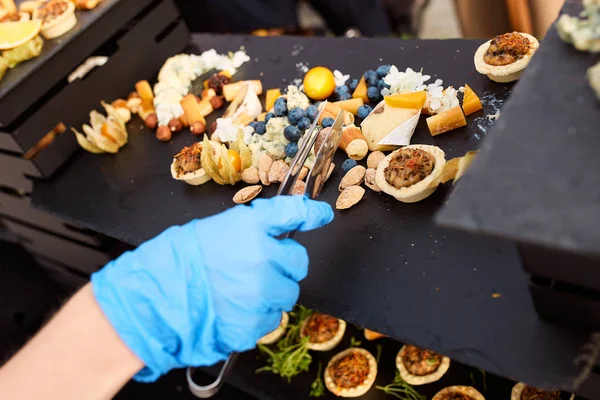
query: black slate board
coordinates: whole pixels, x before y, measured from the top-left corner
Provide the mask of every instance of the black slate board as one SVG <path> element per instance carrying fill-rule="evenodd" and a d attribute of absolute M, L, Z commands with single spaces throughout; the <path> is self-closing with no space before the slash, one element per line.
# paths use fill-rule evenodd
<path fill-rule="evenodd" d="M 435 350 L 462 362 L 480 367 L 497 374 L 527 381 L 538 386 L 559 386 L 569 389 L 580 371 L 573 363 L 579 348 L 588 340 L 587 333 L 548 325 L 537 317 L 527 290 L 527 278 L 521 268 L 515 247 L 511 243 L 438 228 L 431 219 L 444 202 L 450 188 L 447 184 L 425 201 L 414 204 L 400 204 L 386 195 L 369 192 L 366 199 L 350 210 L 340 213 L 329 227 L 307 235 L 298 235 L 298 240 L 308 247 L 312 262 L 309 276 L 302 284 L 301 302 L 307 306 L 382 332 L 399 340 Z M 188 133 L 179 133 L 170 144 L 159 143 L 137 120 L 130 124 L 130 143 L 116 156 L 102 156 L 80 153 L 47 181 L 36 181 L 32 202 L 40 208 L 83 226 L 133 244 L 139 244 L 171 225 L 216 213 L 232 206 L 231 198 L 238 188 L 220 187 L 212 183 L 195 188 L 171 179 L 169 171 L 171 157 L 195 139 Z M 338 68 L 355 76 L 384 62 L 424 70 L 457 87 L 466 82 L 485 98 L 487 113 L 496 113 L 493 107 L 508 95 L 510 87 L 493 83 L 473 70 L 472 55 L 480 42 L 455 40 L 439 41 L 403 41 L 391 39 L 273 38 L 198 35 L 193 38 L 200 51 L 215 47 L 219 51 L 235 50 L 244 44 L 252 60 L 237 74 L 236 79 L 261 77 L 265 88 L 283 86 L 303 75 L 300 63 Z M 468 118 L 468 127 L 432 138 L 421 121 L 412 143 L 434 143 L 442 147 L 451 158 L 479 146 L 480 127 L 489 122 L 481 112 Z M 342 174 L 338 168 L 322 195 L 323 200 L 334 203 L 338 193 L 336 186 Z M 263 191 L 265 196 L 274 195 L 275 187 Z M 502 298 L 492 299 L 492 293 L 502 293 Z M 335 162 L 339 165 L 343 158 L 339 153 Z"/>
<path fill-rule="evenodd" d="M 600 99 L 596 98 L 585 76 L 587 68 L 600 61 L 600 55 L 579 52 L 559 38 L 557 31 L 552 27 L 534 58 L 516 87 L 510 101 L 503 110 L 501 117 L 491 131 L 489 139 L 484 142 L 481 153 L 439 217 L 441 223 L 470 231 L 498 235 L 512 239 L 547 246 L 557 250 L 565 250 L 600 255 L 600 188 L 598 181 L 600 162 L 597 152 L 600 147 Z M 581 9 L 579 2 L 570 1 L 562 10 L 575 16 Z"/>

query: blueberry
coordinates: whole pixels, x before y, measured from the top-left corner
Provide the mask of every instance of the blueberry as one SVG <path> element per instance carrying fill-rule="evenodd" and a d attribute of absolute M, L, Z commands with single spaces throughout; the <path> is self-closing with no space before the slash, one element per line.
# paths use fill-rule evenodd
<path fill-rule="evenodd" d="M 287 106 L 287 100 L 284 98 L 278 98 L 275 103 L 274 106 L 274 112 L 275 116 L 281 117 L 287 115 L 288 111 Z"/>
<path fill-rule="evenodd" d="M 284 130 L 284 136 L 288 141 L 292 142 L 296 142 L 300 139 L 301 135 L 301 132 L 299 128 L 295 126 L 291 125 L 287 126 Z"/>
<path fill-rule="evenodd" d="M 345 97 L 346 95 L 350 95 L 350 91 L 349 87 L 345 85 L 342 85 L 335 88 L 334 92 L 338 100 L 342 100 L 342 97 Z"/>
<path fill-rule="evenodd" d="M 352 98 L 352 95 L 349 93 L 344 93 L 338 97 L 338 100 L 341 101 L 348 100 Z"/>
<path fill-rule="evenodd" d="M 354 92 L 355 91 L 357 86 L 358 86 L 359 80 L 357 79 L 352 79 L 349 84 L 348 86 L 350 90 L 350 91 Z"/>
<path fill-rule="evenodd" d="M 267 122 L 272 118 L 274 117 L 274 114 L 271 112 L 270 112 L 266 114 L 265 118 L 265 122 Z"/>
<path fill-rule="evenodd" d="M 296 154 L 298 150 L 298 144 L 295 142 L 291 142 L 287 144 L 285 148 L 285 153 L 287 157 L 289 157 L 293 158 Z"/>
<path fill-rule="evenodd" d="M 367 95 L 368 99 L 372 102 L 376 102 L 380 100 L 381 95 L 379 90 L 377 87 L 373 86 L 371 87 L 369 87 L 367 91 Z"/>
<path fill-rule="evenodd" d="M 257 121 L 253 121 L 248 124 L 248 125 L 254 129 L 256 132 L 256 127 Z"/>
<path fill-rule="evenodd" d="M 256 133 L 262 135 L 265 133 L 266 133 L 266 123 L 261 121 L 262 122 L 257 122 L 254 128 Z"/>
<path fill-rule="evenodd" d="M 364 77 L 366 82 L 369 87 L 374 86 L 376 85 L 378 80 L 379 80 L 379 77 L 375 71 L 372 70 L 368 70 L 364 73 Z"/>
<path fill-rule="evenodd" d="M 335 122 L 333 118 L 327 117 L 328 118 L 324 118 L 321 122 L 322 127 L 324 128 L 333 126 L 334 122 Z"/>
<path fill-rule="evenodd" d="M 304 117 L 306 116 L 306 111 L 301 108 L 297 107 L 289 111 L 288 116 L 289 123 L 292 125 L 297 125 L 298 121 Z"/>
<path fill-rule="evenodd" d="M 302 132 L 306 131 L 310 127 L 311 123 L 309 118 L 307 117 L 303 117 L 298 121 L 297 126 Z"/>
<path fill-rule="evenodd" d="M 357 160 L 347 159 L 342 163 L 341 169 L 346 173 L 347 172 L 354 167 L 358 165 Z"/>
<path fill-rule="evenodd" d="M 379 77 L 382 78 L 389 74 L 391 66 L 389 65 L 382 65 L 378 67 L 376 71 Z"/>
<path fill-rule="evenodd" d="M 358 108 L 357 116 L 361 119 L 365 119 L 372 111 L 372 107 L 368 105 L 363 105 Z"/>
<path fill-rule="evenodd" d="M 307 116 L 311 122 L 315 120 L 315 119 L 318 114 L 318 110 L 317 106 L 314 105 L 310 105 L 306 110 L 306 111 Z"/>
<path fill-rule="evenodd" d="M 389 90 L 389 85 L 386 84 L 383 79 L 380 79 L 377 83 L 376 87 L 380 90 L 379 91 L 383 90 L 384 88 L 388 88 Z"/>

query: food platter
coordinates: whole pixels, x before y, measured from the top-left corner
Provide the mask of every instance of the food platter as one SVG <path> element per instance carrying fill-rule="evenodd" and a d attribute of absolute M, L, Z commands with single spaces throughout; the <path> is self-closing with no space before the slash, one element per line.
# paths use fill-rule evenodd
<path fill-rule="evenodd" d="M 527 290 L 527 278 L 521 267 L 516 248 L 511 243 L 438 228 L 433 222 L 433 216 L 445 202 L 451 190 L 450 184 L 443 184 L 429 197 L 418 203 L 403 204 L 384 194 L 371 193 L 362 201 L 347 211 L 338 211 L 332 225 L 310 235 L 300 234 L 297 239 L 307 246 L 312 260 L 309 276 L 302 284 L 301 303 L 358 324 L 371 327 L 397 339 L 413 343 L 502 375 L 515 376 L 541 386 L 554 382 L 565 388 L 570 386 L 580 369 L 548 354 L 548 348 L 559 348 L 565 358 L 574 357 L 588 338 L 587 333 L 548 326 L 537 318 Z M 136 246 L 169 226 L 216 213 L 233 206 L 232 197 L 241 187 L 220 186 L 210 182 L 196 188 L 173 179 L 169 169 L 174 155 L 198 139 L 186 132 L 174 133 L 172 142 L 162 143 L 138 120 L 129 124 L 129 143 L 114 155 L 78 154 L 50 179 L 36 183 L 33 194 L 34 205 L 83 226 Z M 235 75 L 240 80 L 260 78 L 265 87 L 284 87 L 304 75 L 303 66 L 325 65 L 355 76 L 384 62 L 426 71 L 457 87 L 467 83 L 482 97 L 485 114 L 474 114 L 466 127 L 432 137 L 424 120 L 418 124 L 412 142 L 440 146 L 451 159 L 478 148 L 492 121 L 484 115 L 495 115 L 511 91 L 512 85 L 494 83 L 474 70 L 473 55 L 481 41 L 399 41 L 391 39 L 274 38 L 198 35 L 193 38 L 197 53 L 213 48 L 222 53 L 244 46 L 251 60 Z M 334 171 L 330 179 L 334 184 L 325 186 L 321 198 L 333 205 L 339 194 L 337 183 L 343 178 L 340 170 Z M 260 196 L 271 197 L 277 189 L 272 185 L 262 190 Z M 334 162 L 340 166 L 347 156 L 338 153 Z"/>

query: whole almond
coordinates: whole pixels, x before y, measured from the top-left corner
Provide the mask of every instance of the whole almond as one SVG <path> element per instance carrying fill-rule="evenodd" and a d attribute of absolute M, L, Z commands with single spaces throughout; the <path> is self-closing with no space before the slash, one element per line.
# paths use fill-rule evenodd
<path fill-rule="evenodd" d="M 291 192 L 292 195 L 303 195 L 305 192 L 306 186 L 305 182 L 299 180 L 295 183 L 294 187 Z"/>
<path fill-rule="evenodd" d="M 284 178 L 289 168 L 288 164 L 282 160 L 278 160 L 274 162 L 269 170 L 268 177 L 269 182 L 274 183 L 281 182 Z"/>
<path fill-rule="evenodd" d="M 243 182 L 250 184 L 256 184 L 260 182 L 259 172 L 257 168 L 252 166 L 248 168 L 243 171 L 241 177 Z"/>
<path fill-rule="evenodd" d="M 363 197 L 365 193 L 365 189 L 359 186 L 349 186 L 342 191 L 339 196 L 336 202 L 336 209 L 340 210 L 347 209 L 353 206 L 359 202 Z"/>
<path fill-rule="evenodd" d="M 299 181 L 303 181 L 306 177 L 308 174 L 309 169 L 305 166 L 303 166 L 300 172 L 298 179 Z"/>
<path fill-rule="evenodd" d="M 268 177 L 273 161 L 271 157 L 264 153 L 260 155 L 258 169 L 261 183 L 266 186 L 270 185 L 269 177 Z"/>
<path fill-rule="evenodd" d="M 375 192 L 381 192 L 381 190 L 377 184 L 375 180 L 376 173 L 376 169 L 372 168 L 368 168 L 366 172 L 365 177 L 365 185 Z"/>
<path fill-rule="evenodd" d="M 383 152 L 379 151 L 375 151 L 370 154 L 369 155 L 367 159 L 367 167 L 370 168 L 377 169 L 378 166 L 381 161 L 385 158 L 385 154 Z"/>
<path fill-rule="evenodd" d="M 262 185 L 254 185 L 250 186 L 244 188 L 240 190 L 234 195 L 233 199 L 234 203 L 239 204 L 243 204 L 252 200 L 262 191 Z"/>
<path fill-rule="evenodd" d="M 354 186 L 362 184 L 365 176 L 366 170 L 363 166 L 357 165 L 348 171 L 342 179 L 339 186 L 339 190 L 341 191 L 350 186 Z"/>
<path fill-rule="evenodd" d="M 329 169 L 327 175 L 325 179 L 326 182 L 330 177 L 335 168 L 335 164 L 333 163 L 331 163 L 329 167 Z"/>

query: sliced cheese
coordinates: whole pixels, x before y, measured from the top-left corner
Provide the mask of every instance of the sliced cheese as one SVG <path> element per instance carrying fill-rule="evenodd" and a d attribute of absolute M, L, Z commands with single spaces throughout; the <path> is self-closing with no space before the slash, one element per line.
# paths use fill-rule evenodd
<path fill-rule="evenodd" d="M 408 145 L 417 125 L 421 113 L 421 109 L 402 108 L 391 107 L 383 101 L 376 106 L 374 110 L 361 124 L 362 132 L 366 139 L 371 151 L 382 151 L 391 150 L 398 146 Z"/>
<path fill-rule="evenodd" d="M 232 116 L 235 121 L 240 115 L 244 114 L 250 117 L 251 120 L 257 118 L 262 112 L 262 105 L 256 93 L 252 90 L 248 90 L 244 99 L 242 103 Z"/>

